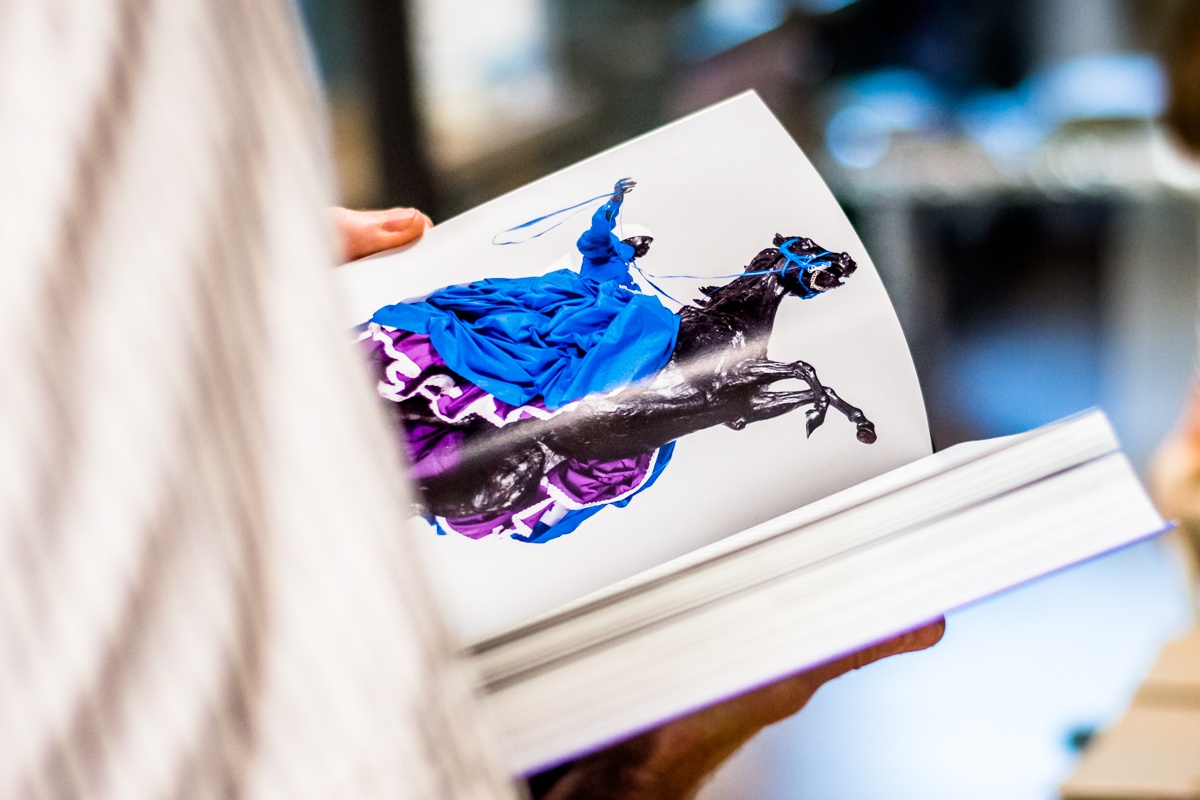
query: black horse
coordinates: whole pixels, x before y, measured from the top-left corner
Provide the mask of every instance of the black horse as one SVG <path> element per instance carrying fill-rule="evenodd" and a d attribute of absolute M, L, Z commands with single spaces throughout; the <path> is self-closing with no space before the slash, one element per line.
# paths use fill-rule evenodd
<path fill-rule="evenodd" d="M 830 253 L 807 238 L 775 236 L 774 247 L 760 251 L 741 275 L 722 287 L 702 287 L 705 298 L 681 309 L 678 340 L 669 363 L 652 379 L 614 392 L 587 396 L 549 419 L 526 419 L 500 428 L 479 419 L 466 419 L 464 441 L 457 466 L 419 481 L 422 505 L 427 514 L 449 518 L 464 518 L 518 507 L 535 493 L 543 476 L 566 458 L 604 461 L 642 456 L 689 433 L 718 425 L 740 430 L 748 424 L 776 417 L 807 405 L 806 433 L 810 434 L 823 423 L 831 406 L 856 425 L 858 441 L 871 445 L 876 439 L 874 427 L 862 411 L 841 399 L 833 389 L 821 383 L 814 368 L 806 362 L 779 363 L 766 357 L 777 308 L 787 295 L 810 298 L 840 286 L 858 267 L 847 253 Z M 404 423 L 447 424 L 432 417 L 427 404 L 418 399 L 391 404 Z M 799 379 L 807 388 L 795 390 L 772 390 L 772 384 L 789 379 Z M 642 254 L 649 245 L 649 239 L 627 240 Z"/>

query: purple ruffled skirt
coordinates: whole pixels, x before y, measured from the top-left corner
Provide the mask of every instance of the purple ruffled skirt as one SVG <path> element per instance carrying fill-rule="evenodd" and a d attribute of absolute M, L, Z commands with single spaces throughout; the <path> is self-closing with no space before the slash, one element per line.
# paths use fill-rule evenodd
<path fill-rule="evenodd" d="M 376 376 L 379 396 L 391 402 L 417 401 L 428 408 L 437 423 L 406 423 L 400 434 L 413 476 L 418 482 L 457 466 L 468 422 L 478 418 L 499 428 L 529 418 L 547 419 L 571 411 L 573 403 L 551 412 L 537 399 L 525 405 L 512 406 L 451 371 L 437 353 L 428 336 L 370 323 L 359 336 Z M 568 459 L 551 468 L 541 481 L 537 494 L 520 507 L 466 518 L 435 520 L 439 527 L 474 539 L 495 535 L 529 536 L 539 524 L 552 526 L 571 512 L 617 502 L 634 495 L 648 483 L 662 449 L 636 457 L 616 460 Z"/>

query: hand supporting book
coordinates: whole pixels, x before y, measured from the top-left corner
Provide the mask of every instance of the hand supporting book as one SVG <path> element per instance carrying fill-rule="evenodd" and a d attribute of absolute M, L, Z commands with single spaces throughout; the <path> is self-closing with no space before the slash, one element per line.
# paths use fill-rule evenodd
<path fill-rule="evenodd" d="M 693 797 L 700 786 L 730 756 L 763 729 L 800 711 L 824 683 L 888 657 L 923 650 L 937 644 L 944 631 L 944 619 L 929 625 L 704 709 L 574 762 L 544 796 L 544 800 L 657 800 Z"/>

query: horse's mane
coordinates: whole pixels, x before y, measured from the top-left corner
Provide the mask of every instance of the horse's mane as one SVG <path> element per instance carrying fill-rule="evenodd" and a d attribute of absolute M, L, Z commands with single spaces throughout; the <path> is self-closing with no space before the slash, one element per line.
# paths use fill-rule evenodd
<path fill-rule="evenodd" d="M 743 272 L 762 272 L 771 269 L 774 261 L 778 258 L 779 252 L 777 248 L 765 248 L 757 254 L 744 269 Z M 705 296 L 693 301 L 698 308 L 706 308 L 720 292 L 728 287 L 735 281 L 739 280 L 741 275 L 728 283 L 720 286 L 703 286 L 698 289 Z"/>

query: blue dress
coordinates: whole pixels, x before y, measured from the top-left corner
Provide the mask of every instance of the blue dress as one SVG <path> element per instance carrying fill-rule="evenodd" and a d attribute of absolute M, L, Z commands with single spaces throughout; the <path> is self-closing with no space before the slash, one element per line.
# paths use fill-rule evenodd
<path fill-rule="evenodd" d="M 592 393 L 610 391 L 655 374 L 671 359 L 680 321 L 654 297 L 636 291 L 629 269 L 634 250 L 613 234 L 624 191 L 619 183 L 617 192 L 593 215 L 591 227 L 576 242 L 583 257 L 580 271 L 559 270 L 537 277 L 488 279 L 438 290 L 423 301 L 390 305 L 375 312 L 372 322 L 428 336 L 449 368 L 505 402 L 518 407 L 538 399 L 552 410 Z"/>

